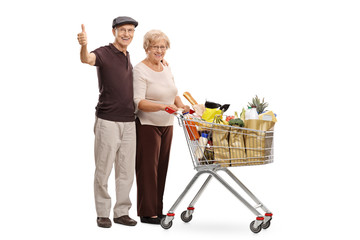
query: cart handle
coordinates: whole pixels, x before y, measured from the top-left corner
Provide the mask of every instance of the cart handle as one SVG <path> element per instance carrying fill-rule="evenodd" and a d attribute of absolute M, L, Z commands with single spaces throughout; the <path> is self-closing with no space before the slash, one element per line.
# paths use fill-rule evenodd
<path fill-rule="evenodd" d="M 173 114 L 177 112 L 173 109 L 168 107 L 164 109 L 166 110 L 165 111 L 170 114 Z M 190 111 L 186 113 L 182 114 L 184 115 L 190 113 L 191 114 L 195 113 L 195 111 L 191 109 L 190 110 Z"/>
<path fill-rule="evenodd" d="M 167 113 L 172 114 L 176 112 L 176 111 L 171 108 L 167 107 L 166 106 L 165 110 Z"/>

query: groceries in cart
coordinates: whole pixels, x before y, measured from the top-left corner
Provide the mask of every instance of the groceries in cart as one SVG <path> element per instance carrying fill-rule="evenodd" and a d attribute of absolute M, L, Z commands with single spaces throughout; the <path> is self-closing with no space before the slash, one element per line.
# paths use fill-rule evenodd
<path fill-rule="evenodd" d="M 161 219 L 160 225 L 165 229 L 171 228 L 175 215 L 175 210 L 197 180 L 201 174 L 208 174 L 208 176 L 188 206 L 186 210 L 181 213 L 181 219 L 187 223 L 192 220 L 195 209 L 195 205 L 212 178 L 216 179 L 252 212 L 257 217 L 250 224 L 251 232 L 258 233 L 263 229 L 269 228 L 273 214 L 230 170 L 229 167 L 259 165 L 270 163 L 273 161 L 273 140 L 274 126 L 276 122 L 276 115 L 271 111 L 266 111 L 268 105 L 263 98 L 262 102 L 256 95 L 249 104 L 247 109 L 243 108 L 240 113 L 236 112 L 232 115 L 228 115 L 229 104 L 222 104 L 206 101 L 205 104 L 200 104 L 187 92 L 183 94 L 193 106 L 194 113 L 186 114 L 178 113 L 170 109 L 165 109 L 168 113 L 173 114 L 177 117 L 179 124 L 183 129 L 194 167 L 197 172 L 191 180 L 170 209 L 165 217 Z M 255 202 L 255 206 L 252 205 L 245 199 L 226 181 L 217 172 L 224 172 Z M 264 213 L 263 215 L 259 210 L 260 208 Z"/>
<path fill-rule="evenodd" d="M 184 96 L 190 102 L 196 112 L 191 115 L 185 115 L 184 123 L 186 128 L 195 167 L 201 165 L 217 164 L 223 167 L 266 164 L 272 162 L 273 158 L 273 140 L 274 126 L 277 121 L 276 116 L 272 111 L 265 110 L 269 105 L 262 98 L 262 102 L 257 95 L 247 104 L 247 109 L 243 108 L 240 113 L 236 112 L 231 116 L 227 111 L 231 104 L 223 104 L 207 101 L 203 104 L 198 104 L 196 100 L 189 93 L 185 91 Z"/>

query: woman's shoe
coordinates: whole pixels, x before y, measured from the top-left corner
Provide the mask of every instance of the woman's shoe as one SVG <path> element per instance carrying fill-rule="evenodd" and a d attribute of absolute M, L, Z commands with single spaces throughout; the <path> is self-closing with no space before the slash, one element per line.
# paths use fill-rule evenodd
<path fill-rule="evenodd" d="M 140 217 L 140 219 L 142 223 L 155 224 L 160 224 L 161 219 L 159 217 L 155 218 L 149 217 Z"/>

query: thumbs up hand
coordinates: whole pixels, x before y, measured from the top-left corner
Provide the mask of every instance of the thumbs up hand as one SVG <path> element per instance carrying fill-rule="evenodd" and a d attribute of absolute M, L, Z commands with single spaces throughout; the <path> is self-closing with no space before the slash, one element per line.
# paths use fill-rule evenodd
<path fill-rule="evenodd" d="M 87 36 L 85 31 L 85 27 L 83 23 L 81 26 L 82 30 L 82 32 L 77 35 L 78 41 L 81 46 L 86 46 L 87 44 Z"/>

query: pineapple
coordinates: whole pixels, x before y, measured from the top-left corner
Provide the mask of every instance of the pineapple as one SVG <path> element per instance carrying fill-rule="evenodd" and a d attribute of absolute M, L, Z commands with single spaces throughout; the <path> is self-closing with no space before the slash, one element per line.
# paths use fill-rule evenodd
<path fill-rule="evenodd" d="M 266 108 L 268 107 L 268 103 L 266 102 L 264 102 L 264 97 L 262 101 L 262 103 L 256 94 L 256 97 L 252 99 L 252 100 L 251 104 L 249 101 L 248 106 L 249 107 L 256 107 L 257 113 L 259 114 L 263 113 Z"/>

